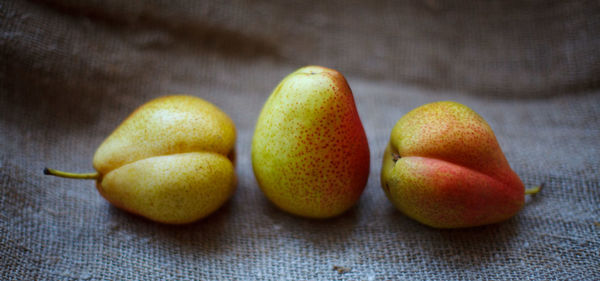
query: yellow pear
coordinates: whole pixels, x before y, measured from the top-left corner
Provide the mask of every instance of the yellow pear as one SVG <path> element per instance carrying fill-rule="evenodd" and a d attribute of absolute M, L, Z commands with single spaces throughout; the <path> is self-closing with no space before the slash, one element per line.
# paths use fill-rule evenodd
<path fill-rule="evenodd" d="M 93 165 L 97 172 L 88 174 L 76 174 L 47 169 L 43 170 L 47 174 L 70 178 L 95 179 L 97 189 L 102 196 L 117 207 L 162 223 L 178 224 L 189 223 L 205 217 L 220 207 L 234 193 L 236 182 L 233 159 L 236 133 L 234 124 L 230 118 L 216 106 L 200 98 L 189 96 L 178 95 L 158 98 L 143 105 L 130 115 L 98 148 L 93 159 Z"/>
<path fill-rule="evenodd" d="M 369 149 L 366 135 L 357 111 L 351 89 L 342 74 L 334 70 L 317 66 L 308 66 L 299 69 L 286 77 L 275 89 L 266 102 L 258 119 L 252 143 L 252 162 L 255 175 L 261 189 L 268 198 L 281 209 L 296 215 L 313 218 L 325 218 L 338 215 L 350 208 L 359 198 L 366 184 L 369 172 Z"/>

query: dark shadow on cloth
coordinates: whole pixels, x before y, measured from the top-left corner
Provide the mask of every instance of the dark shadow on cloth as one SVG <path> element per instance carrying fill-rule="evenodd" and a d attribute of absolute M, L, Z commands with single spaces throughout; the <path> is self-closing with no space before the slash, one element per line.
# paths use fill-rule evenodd
<path fill-rule="evenodd" d="M 418 249 L 411 249 L 411 251 L 418 251 L 424 257 L 433 257 L 440 263 L 446 263 L 454 267 L 458 266 L 467 268 L 481 263 L 485 263 L 494 258 L 495 254 L 504 249 L 509 242 L 518 232 L 518 216 L 512 218 L 506 221 L 494 224 L 476 227 L 453 229 L 437 229 L 420 223 L 406 216 L 399 211 L 390 209 L 385 219 L 398 225 L 398 239 L 402 239 L 402 237 L 410 237 L 411 239 L 420 238 L 423 242 L 417 243 Z M 468 263 L 462 263 L 459 261 L 468 261 Z M 397 249 L 401 251 L 406 249 Z"/>
<path fill-rule="evenodd" d="M 358 222 L 358 213 L 359 204 L 355 205 L 345 212 L 340 215 L 331 218 L 321 219 L 307 218 L 298 216 L 285 212 L 264 197 L 258 203 L 262 208 L 262 213 L 270 221 L 275 222 L 278 226 L 280 234 L 295 239 L 302 240 L 314 247 L 322 251 L 332 250 L 343 245 L 350 237 Z"/>
<path fill-rule="evenodd" d="M 139 240 L 146 239 L 147 243 L 155 246 L 172 247 L 185 256 L 203 254 L 217 254 L 221 251 L 221 247 L 227 247 L 227 243 L 221 241 L 228 236 L 233 234 L 225 230 L 232 213 L 232 206 L 231 199 L 216 211 L 203 219 L 192 223 L 180 225 L 173 225 L 158 223 L 137 215 L 122 210 L 110 205 L 109 210 L 109 216 L 112 225 L 117 226 L 117 231 L 126 231 L 127 235 Z M 115 230 L 110 230 L 109 235 Z"/>

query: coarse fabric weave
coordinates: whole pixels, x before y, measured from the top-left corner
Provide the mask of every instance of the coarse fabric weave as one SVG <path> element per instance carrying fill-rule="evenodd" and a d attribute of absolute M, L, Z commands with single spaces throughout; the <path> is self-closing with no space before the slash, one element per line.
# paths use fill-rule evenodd
<path fill-rule="evenodd" d="M 0 280 L 474 280 L 600 280 L 600 2 L 596 1 L 242 1 L 0 1 Z M 212 102 L 231 116 L 237 126 L 237 192 L 226 205 L 204 220 L 184 226 L 164 226 L 114 208 L 99 195 L 92 182 L 43 176 L 44 166 L 75 172 L 90 172 L 93 153 L 106 136 L 137 107 L 155 97 L 176 93 L 190 94 Z M 277 209 L 263 196 L 254 178 L 250 158 L 250 146 L 256 119 L 270 92 L 287 73 L 310 63 L 339 69 L 349 80 L 371 149 L 371 170 L 368 184 L 358 204 L 337 219 L 315 220 L 294 217 Z M 379 178 L 382 155 L 394 123 L 412 108 L 438 100 L 453 100 L 471 107 L 490 123 L 508 160 L 527 187 L 545 183 L 542 193 L 528 198 L 522 211 L 507 222 L 475 228 L 440 230 L 421 225 L 396 211 L 380 189 Z"/>

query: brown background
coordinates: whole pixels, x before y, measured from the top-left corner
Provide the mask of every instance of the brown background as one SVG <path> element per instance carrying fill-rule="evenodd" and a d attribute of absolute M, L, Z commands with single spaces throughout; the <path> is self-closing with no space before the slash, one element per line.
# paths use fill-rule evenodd
<path fill-rule="evenodd" d="M 600 196 L 599 190 L 600 90 L 600 3 L 596 1 L 378 1 L 288 1 L 284 2 L 244 1 L 211 4 L 206 1 L 4 1 L 0 2 L 0 272 L 0 279 L 207 279 L 270 280 L 509 279 L 600 279 Z M 152 98 L 171 93 L 186 93 L 204 98 L 222 108 L 236 122 L 239 184 L 236 194 L 224 207 L 203 221 L 180 227 L 160 225 L 123 212 L 103 201 L 90 182 L 44 177 L 41 172 L 44 166 L 82 172 L 91 170 L 91 158 L 98 145 L 132 110 Z M 279 211 L 266 200 L 258 188 L 251 169 L 250 146 L 255 121 L 269 93 L 286 74 L 306 64 L 317 64 L 341 70 L 352 87 L 371 148 L 371 174 L 365 192 L 356 206 L 338 218 L 322 221 L 296 218 Z M 468 105 L 489 121 L 511 165 L 527 186 L 547 184 L 541 195 L 528 199 L 524 211 L 505 223 L 470 229 L 435 230 L 416 223 L 394 210 L 379 187 L 380 158 L 394 123 L 412 108 L 436 100 L 454 100 Z M 350 271 L 340 275 L 333 267 L 343 266 Z"/>

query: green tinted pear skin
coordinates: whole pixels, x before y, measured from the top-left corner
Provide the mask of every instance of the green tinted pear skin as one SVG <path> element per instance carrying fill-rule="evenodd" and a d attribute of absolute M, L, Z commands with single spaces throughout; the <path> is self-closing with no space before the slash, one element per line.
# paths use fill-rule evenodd
<path fill-rule="evenodd" d="M 299 216 L 311 218 L 327 218 L 339 215 L 355 204 L 365 187 L 369 172 L 369 149 L 365 133 L 356 108 L 352 92 L 344 77 L 338 71 L 318 66 L 309 66 L 299 69 L 286 77 L 274 90 L 266 102 L 258 118 L 252 144 L 252 162 L 255 176 L 261 189 L 268 199 L 281 209 Z"/>
<path fill-rule="evenodd" d="M 63 172 L 46 168 L 43 173 L 63 177 L 96 180 L 96 186 L 100 194 L 108 201 L 120 208 L 158 222 L 170 224 L 183 224 L 193 222 L 205 217 L 215 211 L 229 199 L 234 192 L 237 183 L 233 159 L 236 133 L 234 124 L 228 116 L 214 105 L 197 97 L 178 95 L 158 98 L 143 105 L 128 117 L 98 148 L 93 159 L 93 165 L 97 173 L 77 174 Z"/>
<path fill-rule="evenodd" d="M 445 101 L 427 104 L 413 110 L 401 118 L 393 128 L 388 146 L 384 152 L 381 175 L 381 184 L 388 199 L 404 214 L 424 224 L 437 228 L 456 228 L 471 227 L 501 222 L 514 216 L 523 206 L 525 193 L 532 194 L 538 192 L 539 188 L 526 191 L 522 182 L 509 165 L 501 149 L 491 128 L 483 118 L 468 107 L 458 103 Z"/>

